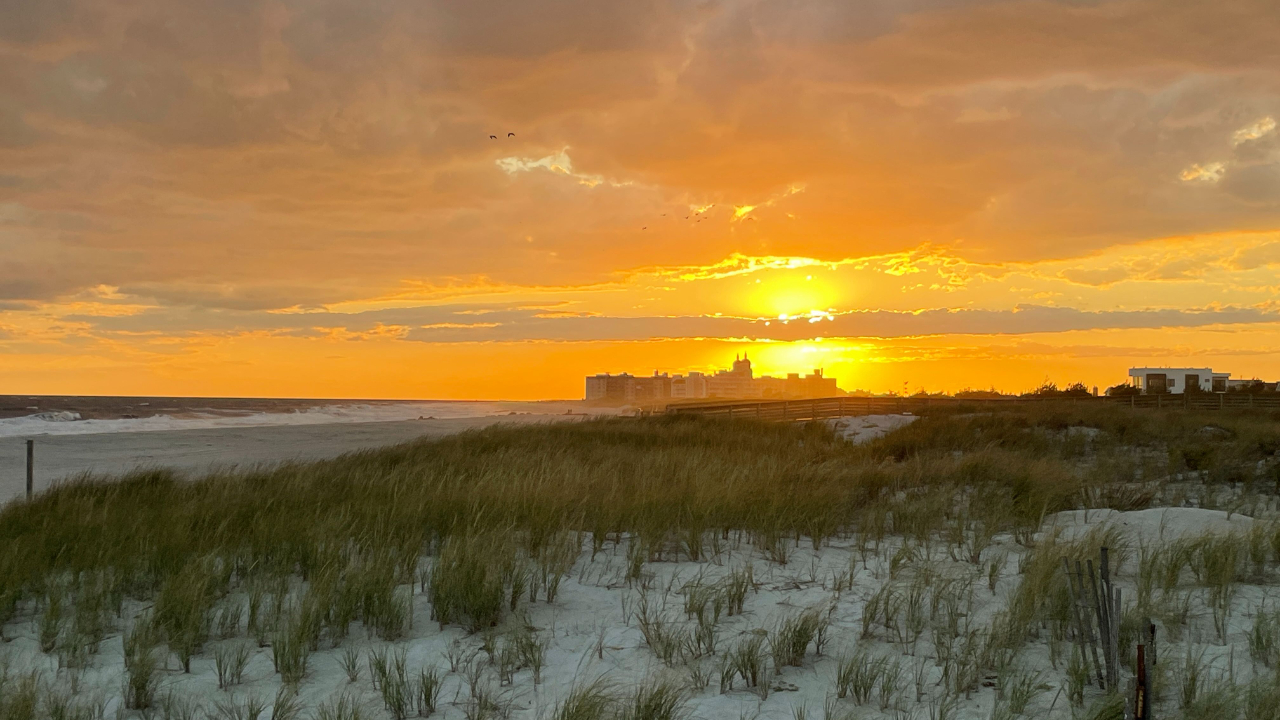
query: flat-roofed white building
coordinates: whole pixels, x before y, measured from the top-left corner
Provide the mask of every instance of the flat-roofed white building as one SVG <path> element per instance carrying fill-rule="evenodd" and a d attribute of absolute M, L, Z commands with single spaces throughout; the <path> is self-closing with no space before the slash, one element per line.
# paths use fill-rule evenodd
<path fill-rule="evenodd" d="M 1210 368 L 1187 368 L 1143 367 L 1129 369 L 1130 384 L 1137 388 L 1144 394 L 1162 393 L 1181 394 L 1191 387 L 1193 392 L 1197 390 L 1204 392 L 1226 392 L 1229 373 L 1216 373 Z"/>

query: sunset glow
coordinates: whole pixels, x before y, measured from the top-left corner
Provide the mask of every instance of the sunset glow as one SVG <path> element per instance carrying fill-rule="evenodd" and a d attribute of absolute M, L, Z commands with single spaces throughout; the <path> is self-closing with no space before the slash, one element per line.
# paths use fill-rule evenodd
<path fill-rule="evenodd" d="M 1241 377 L 1280 378 L 1280 73 L 1273 56 L 1280 18 L 1271 0 L 1171 4 L 1154 0 L 843 3 L 831 1 L 685 3 L 377 2 L 115 3 L 11 3 L 0 22 L 0 393 L 533 399 L 580 396 L 586 373 L 712 371 L 747 351 L 762 375 L 823 369 L 848 390 L 1030 389 L 1046 379 L 1104 386 L 1124 382 L 1129 365 L 1211 366 Z"/>

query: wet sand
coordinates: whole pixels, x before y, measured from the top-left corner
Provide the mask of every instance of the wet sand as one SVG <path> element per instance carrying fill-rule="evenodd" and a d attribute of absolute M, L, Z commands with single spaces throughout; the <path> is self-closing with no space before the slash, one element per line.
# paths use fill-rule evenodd
<path fill-rule="evenodd" d="M 294 460 L 314 460 L 335 457 L 347 452 L 401 443 L 423 437 L 438 437 L 499 423 L 532 423 L 566 421 L 564 414 L 523 414 L 482 417 L 382 422 L 270 426 L 49 436 L 36 437 L 34 485 L 36 493 L 67 477 L 89 472 L 98 475 L 116 475 L 140 467 L 171 467 L 193 476 L 213 469 Z M 0 503 L 23 496 L 25 489 L 25 441 L 20 438 L 0 438 Z"/>

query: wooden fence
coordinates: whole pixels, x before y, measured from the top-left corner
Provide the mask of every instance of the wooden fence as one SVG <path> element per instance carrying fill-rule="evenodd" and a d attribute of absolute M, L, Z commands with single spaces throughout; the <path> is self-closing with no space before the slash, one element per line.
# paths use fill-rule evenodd
<path fill-rule="evenodd" d="M 988 410 L 1049 402 L 1069 402 L 1140 408 L 1213 410 L 1280 409 L 1280 394 L 1259 394 L 1192 393 L 1179 395 L 1140 395 L 1120 397 L 958 399 L 947 397 L 840 397 L 788 400 L 751 400 L 672 403 L 665 407 L 666 414 L 692 414 L 731 417 L 749 417 L 779 421 L 803 421 L 847 416 L 917 412 L 930 408 L 949 407 Z"/>

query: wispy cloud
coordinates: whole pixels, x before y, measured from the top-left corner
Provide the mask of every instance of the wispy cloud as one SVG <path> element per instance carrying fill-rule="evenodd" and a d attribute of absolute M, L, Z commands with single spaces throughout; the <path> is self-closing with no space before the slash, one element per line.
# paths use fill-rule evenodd
<path fill-rule="evenodd" d="M 791 196 L 804 192 L 806 186 L 802 183 L 792 183 L 785 190 L 759 202 L 739 205 L 735 205 L 731 220 L 737 222 L 749 217 L 756 210 L 763 207 L 771 207 Z"/>
<path fill-rule="evenodd" d="M 590 187 L 595 187 L 606 183 L 612 186 L 621 187 L 630 183 L 609 180 L 601 175 L 576 172 L 573 168 L 571 159 L 567 153 L 568 147 L 558 153 L 534 159 L 513 156 L 496 159 L 496 164 L 509 175 L 515 175 L 522 172 L 530 172 L 536 170 L 543 170 L 573 178 L 580 184 Z"/>
<path fill-rule="evenodd" d="M 1238 146 L 1244 143 L 1261 138 L 1275 131 L 1277 123 L 1273 117 L 1267 116 L 1247 126 L 1236 131 L 1233 135 L 1232 139 L 1233 145 Z"/>
<path fill-rule="evenodd" d="M 1180 178 L 1185 182 L 1194 182 L 1215 183 L 1221 180 L 1225 174 L 1226 170 L 1226 165 L 1222 162 L 1211 162 L 1203 165 L 1197 164 L 1193 164 L 1180 172 Z"/>

